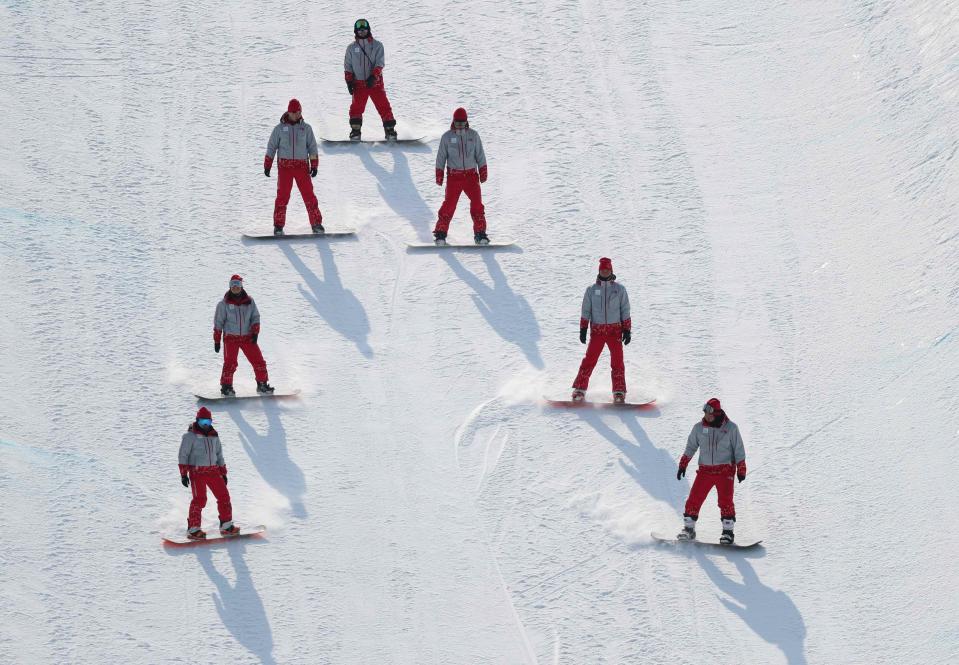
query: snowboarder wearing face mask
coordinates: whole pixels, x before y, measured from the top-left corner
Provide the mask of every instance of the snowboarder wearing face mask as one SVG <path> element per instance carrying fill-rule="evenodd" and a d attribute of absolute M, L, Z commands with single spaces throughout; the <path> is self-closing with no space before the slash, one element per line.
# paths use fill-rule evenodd
<path fill-rule="evenodd" d="M 218 434 L 212 426 L 212 416 L 208 408 L 202 407 L 197 411 L 195 421 L 189 426 L 187 432 L 183 434 L 179 451 L 179 468 L 182 486 L 191 488 L 192 494 L 188 517 L 188 530 L 187 537 L 192 540 L 201 540 L 206 538 L 206 533 L 200 528 L 202 511 L 207 501 L 207 487 L 211 490 L 217 500 L 217 504 L 221 535 L 231 536 L 239 534 L 240 530 L 232 521 L 232 509 L 230 496 L 227 486 L 227 471 Z"/>
<path fill-rule="evenodd" d="M 322 216 L 312 184 L 311 179 L 316 177 L 318 170 L 318 152 L 316 140 L 311 126 L 302 119 L 302 104 L 296 99 L 291 99 L 288 104 L 288 111 L 281 116 L 280 123 L 272 130 L 264 160 L 264 175 L 269 178 L 275 155 L 279 157 L 277 188 L 273 218 L 275 235 L 283 235 L 286 217 L 286 211 L 290 198 L 293 182 L 295 181 L 305 204 L 311 226 L 314 233 L 321 234 L 325 232 L 322 222 Z"/>
<path fill-rule="evenodd" d="M 590 377 L 604 347 L 608 345 L 610 353 L 613 402 L 620 404 L 625 402 L 626 386 L 623 347 L 631 342 L 631 319 L 629 298 L 625 287 L 618 283 L 612 269 L 611 259 L 604 257 L 599 260 L 599 271 L 595 282 L 586 289 L 582 304 L 579 338 L 582 344 L 587 344 L 587 332 L 589 332 L 589 345 L 573 384 L 572 401 L 579 402 L 584 400 Z"/>
<path fill-rule="evenodd" d="M 741 483 L 747 475 L 744 445 L 737 425 L 729 419 L 723 410 L 719 399 L 711 398 L 703 407 L 704 416 L 693 428 L 688 438 L 686 447 L 677 471 L 677 480 L 685 476 L 687 467 L 693 455 L 699 450 L 699 467 L 684 508 L 684 529 L 676 537 L 681 540 L 691 540 L 696 538 L 695 526 L 701 507 L 711 489 L 716 487 L 723 529 L 719 544 L 732 544 L 734 540 L 734 529 L 736 518 L 734 500 L 734 476 Z"/>
<path fill-rule="evenodd" d="M 215 352 L 220 353 L 221 339 L 225 343 L 223 365 L 221 376 L 221 394 L 225 396 L 234 396 L 233 377 L 238 365 L 238 354 L 241 349 L 253 367 L 258 393 L 274 393 L 274 388 L 268 384 L 267 366 L 257 342 L 260 331 L 260 317 L 256 304 L 243 287 L 243 280 L 239 275 L 233 274 L 230 279 L 228 291 L 218 303 L 215 310 L 213 335 Z"/>
<path fill-rule="evenodd" d="M 344 75 L 348 91 L 352 97 L 352 102 L 349 110 L 350 140 L 360 140 L 363 116 L 368 99 L 371 99 L 382 120 L 386 139 L 395 140 L 397 136 L 395 129 L 396 122 L 386 92 L 382 74 L 385 64 L 383 44 L 372 37 L 369 21 L 361 18 L 354 23 L 354 41 L 347 47 L 344 63 Z"/>
<path fill-rule="evenodd" d="M 442 187 L 445 173 L 447 177 L 444 201 L 438 212 L 438 218 L 433 233 L 436 245 L 445 245 L 448 230 L 460 196 L 464 192 L 470 200 L 470 213 L 472 218 L 475 244 L 489 244 L 484 206 L 482 200 L 481 184 L 486 182 L 488 175 L 487 159 L 479 134 L 469 126 L 467 111 L 463 108 L 456 108 L 450 128 L 441 138 L 435 164 L 436 184 Z"/>

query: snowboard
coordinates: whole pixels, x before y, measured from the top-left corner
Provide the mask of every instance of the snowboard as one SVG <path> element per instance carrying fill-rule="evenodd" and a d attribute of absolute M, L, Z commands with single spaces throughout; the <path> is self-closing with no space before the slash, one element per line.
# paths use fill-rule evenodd
<path fill-rule="evenodd" d="M 192 540 L 187 537 L 185 530 L 174 534 L 172 533 L 162 534 L 162 538 L 165 542 L 177 545 L 196 545 L 213 542 L 238 539 L 252 536 L 266 532 L 266 527 L 263 525 L 247 526 L 237 525 L 241 530 L 239 534 L 231 536 L 224 536 L 220 534 L 218 527 L 213 527 L 209 529 L 205 529 L 207 534 L 206 539 Z"/>
<path fill-rule="evenodd" d="M 274 235 L 273 233 L 263 234 L 243 234 L 244 238 L 259 240 L 276 240 L 280 241 L 285 240 L 310 238 L 315 239 L 321 239 L 327 237 L 338 237 L 355 235 L 356 231 L 353 229 L 342 229 L 338 230 L 328 230 L 324 233 L 286 233 L 282 235 Z"/>
<path fill-rule="evenodd" d="M 759 546 L 762 540 L 749 543 L 739 543 L 735 542 L 728 545 L 721 544 L 717 542 L 702 541 L 697 539 L 689 540 L 678 540 L 677 538 L 667 536 L 653 532 L 651 536 L 658 541 L 678 546 L 697 546 L 709 548 L 728 549 L 750 549 Z"/>
<path fill-rule="evenodd" d="M 613 409 L 639 409 L 652 407 L 656 400 L 655 398 L 645 398 L 635 401 L 618 404 L 611 402 L 597 402 L 585 400 L 576 402 L 569 399 L 562 400 L 546 398 L 544 397 L 545 402 L 552 407 L 563 408 L 590 408 Z"/>
<path fill-rule="evenodd" d="M 205 401 L 233 401 L 247 399 L 293 398 L 299 395 L 301 391 L 297 388 L 289 392 L 257 393 L 239 393 L 233 396 L 226 396 L 219 394 L 195 394 L 195 398 Z"/>
<path fill-rule="evenodd" d="M 441 250 L 463 248 L 472 248 L 479 249 L 500 248 L 513 246 L 514 242 L 511 240 L 503 240 L 501 241 L 491 241 L 487 244 L 477 244 L 474 242 L 454 242 L 447 241 L 446 245 L 437 245 L 432 242 L 423 243 L 407 242 L 408 247 L 416 249 L 432 249 Z"/>
<path fill-rule="evenodd" d="M 391 144 L 414 143 L 422 142 L 427 137 L 423 136 L 398 138 L 394 140 L 388 140 L 384 138 L 363 138 L 359 140 L 352 140 L 347 136 L 341 137 L 327 137 L 321 136 L 322 141 L 328 143 L 363 144 Z"/>

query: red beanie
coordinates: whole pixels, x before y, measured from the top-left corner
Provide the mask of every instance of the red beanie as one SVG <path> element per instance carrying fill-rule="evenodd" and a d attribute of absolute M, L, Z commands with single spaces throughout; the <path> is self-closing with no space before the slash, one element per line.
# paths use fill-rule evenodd
<path fill-rule="evenodd" d="M 238 281 L 242 282 L 243 281 L 242 277 L 237 274 L 235 274 L 231 276 L 230 281 Z"/>
<path fill-rule="evenodd" d="M 613 268 L 611 258 L 604 257 L 599 259 L 599 270 L 608 270 L 612 271 Z"/>
<path fill-rule="evenodd" d="M 723 410 L 719 399 L 717 398 L 711 398 L 705 403 L 710 406 L 717 412 Z"/>
<path fill-rule="evenodd" d="M 453 116 L 453 121 L 467 121 L 468 119 L 467 112 L 464 108 L 460 107 L 455 110 Z"/>
<path fill-rule="evenodd" d="M 210 411 L 206 407 L 202 407 L 197 411 L 196 418 L 198 420 L 202 418 L 212 419 L 212 415 Z"/>
<path fill-rule="evenodd" d="M 288 112 L 292 113 L 301 112 L 302 108 L 300 102 L 294 98 L 289 101 L 288 108 Z"/>

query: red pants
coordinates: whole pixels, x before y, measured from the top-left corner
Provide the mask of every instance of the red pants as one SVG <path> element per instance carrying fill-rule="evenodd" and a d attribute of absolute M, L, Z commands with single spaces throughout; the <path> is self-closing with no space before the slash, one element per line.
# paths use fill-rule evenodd
<path fill-rule="evenodd" d="M 585 391 L 588 385 L 591 374 L 602 352 L 604 346 L 608 346 L 610 350 L 612 390 L 626 392 L 625 370 L 621 332 L 617 330 L 605 332 L 593 331 L 590 335 L 589 343 L 587 347 L 586 353 L 572 387 Z"/>
<path fill-rule="evenodd" d="M 447 178 L 444 201 L 439 210 L 437 222 L 434 231 L 447 233 L 460 196 L 464 192 L 470 200 L 470 212 L 473 222 L 473 233 L 485 233 L 486 229 L 485 208 L 482 202 L 481 187 L 479 181 L 479 173 L 474 171 L 450 171 Z"/>
<path fill-rule="evenodd" d="M 385 92 L 385 85 L 376 85 L 371 89 L 366 87 L 366 82 L 362 80 L 356 80 L 354 86 L 354 91 L 349 111 L 350 118 L 361 118 L 365 110 L 368 99 L 372 99 L 374 105 L 380 116 L 383 121 L 394 120 L 391 106 Z"/>
<path fill-rule="evenodd" d="M 693 517 L 698 517 L 700 509 L 711 489 L 715 485 L 718 496 L 718 504 L 722 518 L 735 518 L 735 508 L 733 499 L 734 491 L 734 481 L 735 475 L 734 468 L 730 465 L 728 469 L 724 468 L 720 471 L 706 471 L 702 469 L 698 470 L 685 506 L 684 514 Z"/>
<path fill-rule="evenodd" d="M 221 522 L 232 521 L 232 509 L 230 495 L 227 486 L 218 470 L 212 473 L 207 473 L 191 471 L 190 476 L 190 482 L 192 494 L 188 517 L 188 528 L 199 527 L 201 523 L 201 513 L 207 502 L 207 486 L 211 490 L 217 501 L 218 515 Z"/>
<path fill-rule="evenodd" d="M 268 381 L 267 367 L 259 347 L 253 343 L 250 336 L 225 335 L 223 339 L 223 345 L 224 361 L 220 381 L 221 385 L 233 385 L 233 376 L 238 366 L 238 353 L 241 349 L 253 368 L 256 381 L 261 382 Z"/>
<path fill-rule="evenodd" d="M 274 226 L 285 227 L 286 209 L 290 199 L 293 182 L 295 180 L 306 207 L 311 226 L 322 223 L 322 216 L 318 206 L 318 200 L 314 193 L 308 163 L 302 160 L 294 160 L 280 159 L 278 165 L 277 193 L 274 210 Z"/>

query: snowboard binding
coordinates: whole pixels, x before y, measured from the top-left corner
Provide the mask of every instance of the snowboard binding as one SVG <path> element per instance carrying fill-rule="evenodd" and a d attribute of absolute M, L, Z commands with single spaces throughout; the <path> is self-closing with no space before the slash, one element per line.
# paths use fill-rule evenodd
<path fill-rule="evenodd" d="M 446 238 L 448 233 L 440 231 L 433 231 L 434 239 L 434 243 L 438 246 L 446 246 L 447 244 Z"/>
<path fill-rule="evenodd" d="M 486 233 L 484 232 L 479 232 L 474 234 L 474 240 L 475 244 L 480 245 L 488 245 L 490 241 Z"/>
<path fill-rule="evenodd" d="M 267 381 L 258 382 L 257 383 L 256 392 L 263 394 L 271 394 L 275 391 L 274 387 L 269 385 Z"/>
<path fill-rule="evenodd" d="M 625 404 L 625 391 L 613 391 L 613 404 Z"/>
<path fill-rule="evenodd" d="M 232 384 L 223 384 L 220 391 L 223 396 L 235 396 L 236 394 Z"/>
<path fill-rule="evenodd" d="M 202 540 L 206 539 L 206 533 L 202 529 L 196 528 L 195 530 L 193 529 L 189 530 L 187 534 L 187 538 L 191 540 Z"/>
<path fill-rule="evenodd" d="M 574 389 L 571 396 L 571 401 L 576 402 L 583 402 L 585 399 L 585 391 L 578 389 Z"/>

